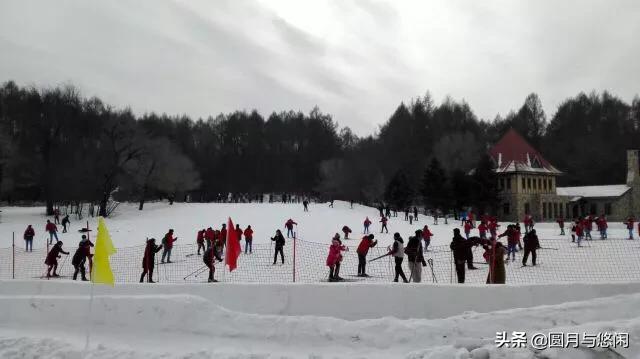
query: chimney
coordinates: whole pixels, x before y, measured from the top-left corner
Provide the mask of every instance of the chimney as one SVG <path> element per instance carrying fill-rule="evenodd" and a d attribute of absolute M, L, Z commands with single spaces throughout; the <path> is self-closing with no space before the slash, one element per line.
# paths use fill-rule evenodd
<path fill-rule="evenodd" d="M 632 186 L 634 182 L 638 181 L 640 177 L 640 162 L 639 164 L 640 159 L 639 150 L 627 150 L 627 185 Z"/>

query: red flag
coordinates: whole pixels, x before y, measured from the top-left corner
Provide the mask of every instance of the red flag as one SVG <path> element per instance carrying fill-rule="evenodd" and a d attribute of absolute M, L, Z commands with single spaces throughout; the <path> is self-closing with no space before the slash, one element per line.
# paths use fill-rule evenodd
<path fill-rule="evenodd" d="M 239 256 L 241 252 L 241 246 L 239 242 L 237 233 L 236 232 L 231 218 L 228 219 L 227 230 L 226 247 L 225 258 L 225 262 L 228 266 L 230 271 L 232 271 L 237 268 L 237 261 Z"/>

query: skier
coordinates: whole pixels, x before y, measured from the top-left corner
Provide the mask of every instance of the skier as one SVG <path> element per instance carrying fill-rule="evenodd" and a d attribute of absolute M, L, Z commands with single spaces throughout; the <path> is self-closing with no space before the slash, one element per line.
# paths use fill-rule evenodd
<path fill-rule="evenodd" d="M 50 244 L 52 244 L 53 238 L 54 237 L 56 238 L 56 242 L 59 241 L 57 234 L 57 229 L 56 225 L 48 220 L 47 221 L 45 228 L 46 232 L 48 232 L 50 236 L 49 243 Z"/>
<path fill-rule="evenodd" d="M 365 219 L 364 224 L 364 229 L 363 234 L 368 234 L 369 232 L 369 227 L 371 224 L 372 223 L 368 217 L 368 215 Z"/>
<path fill-rule="evenodd" d="M 556 221 L 557 222 L 560 229 L 560 235 L 565 235 L 565 221 L 563 216 L 562 215 L 558 217 Z"/>
<path fill-rule="evenodd" d="M 584 233 L 584 236 L 586 240 L 592 240 L 591 234 L 592 226 L 592 218 L 589 214 L 589 216 L 584 217 L 582 221 L 582 225 Z"/>
<path fill-rule="evenodd" d="M 440 209 L 437 209 L 432 211 L 433 221 L 433 225 L 437 225 L 438 224 L 438 220 L 439 214 Z"/>
<path fill-rule="evenodd" d="M 602 240 L 607 239 L 607 230 L 608 226 L 607 222 L 606 217 L 603 213 L 601 216 L 597 218 L 596 222 L 598 229 L 600 233 L 600 239 Z"/>
<path fill-rule="evenodd" d="M 418 209 L 415 205 L 413 208 L 413 212 L 415 221 L 418 221 Z"/>
<path fill-rule="evenodd" d="M 208 227 L 204 235 L 205 240 L 207 249 L 208 249 L 213 245 L 215 245 L 215 231 L 211 228 L 213 227 Z"/>
<path fill-rule="evenodd" d="M 92 242 L 87 239 L 86 235 L 82 235 L 82 239 L 79 243 L 78 248 L 72 258 L 72 264 L 74 268 L 73 280 L 77 280 L 78 273 L 80 272 L 82 281 L 87 281 L 86 276 L 85 264 L 88 257 L 91 256 L 90 247 L 94 246 Z"/>
<path fill-rule="evenodd" d="M 162 240 L 162 244 L 164 248 L 161 260 L 161 263 L 165 263 L 165 258 L 167 259 L 167 263 L 172 263 L 170 259 L 172 249 L 173 245 L 174 242 L 177 241 L 178 237 L 173 237 L 174 230 L 173 229 L 169 229 L 169 231 L 165 235 Z"/>
<path fill-rule="evenodd" d="M 487 234 L 488 227 L 485 221 L 483 220 L 478 227 L 480 239 L 487 239 L 486 236 L 486 232 Z"/>
<path fill-rule="evenodd" d="M 349 227 L 345 225 L 345 226 L 342 227 L 342 231 L 344 235 L 344 240 L 349 239 L 348 236 L 352 231 Z"/>
<path fill-rule="evenodd" d="M 494 217 L 490 219 L 488 227 L 490 233 L 491 239 L 496 239 L 497 237 L 497 229 L 499 226 L 495 217 Z"/>
<path fill-rule="evenodd" d="M 506 231 L 498 236 L 498 238 L 507 237 L 507 241 L 508 245 L 507 250 L 507 260 L 509 260 L 509 255 L 511 255 L 514 262 L 515 260 L 515 254 L 517 251 L 516 245 L 517 246 L 519 242 L 517 230 L 515 225 L 509 225 Z"/>
<path fill-rule="evenodd" d="M 414 218 L 413 214 L 410 214 L 409 217 L 409 222 L 411 226 Z"/>
<path fill-rule="evenodd" d="M 385 216 L 388 218 L 392 217 L 391 216 L 391 209 L 389 205 L 388 204 L 385 210 Z"/>
<path fill-rule="evenodd" d="M 358 277 L 369 277 L 366 273 L 366 257 L 368 253 L 369 249 L 377 245 L 377 241 L 374 241 L 374 237 L 373 233 L 363 237 L 356 251 L 358 255 Z"/>
<path fill-rule="evenodd" d="M 276 263 L 278 252 L 280 255 L 282 264 L 284 264 L 284 259 L 283 248 L 285 244 L 285 239 L 280 230 L 278 229 L 276 232 L 275 236 L 270 239 L 275 242 L 275 248 L 273 264 L 274 266 Z"/>
<path fill-rule="evenodd" d="M 204 246 L 206 231 L 207 230 L 203 229 L 199 231 L 198 230 L 196 240 L 198 248 L 197 251 L 197 255 L 201 255 L 200 254 L 201 248 L 204 253 L 205 248 L 205 244 Z M 211 245 L 209 244 L 206 246 L 208 247 Z"/>
<path fill-rule="evenodd" d="M 247 250 L 249 254 L 252 254 L 252 245 L 253 231 L 251 227 L 251 225 L 250 225 L 244 230 L 245 244 L 245 254 L 247 254 Z"/>
<path fill-rule="evenodd" d="M 427 225 L 426 224 L 423 228 L 422 233 L 422 237 L 424 241 L 424 252 L 427 252 L 430 244 L 431 238 L 433 235 L 433 234 L 429 229 Z"/>
<path fill-rule="evenodd" d="M 26 251 L 28 251 L 32 252 L 33 239 L 35 235 L 35 232 L 32 226 L 33 225 L 28 225 L 28 226 L 25 231 L 23 237 L 25 241 Z"/>
<path fill-rule="evenodd" d="M 404 211 L 405 217 L 405 221 L 408 221 L 409 219 L 409 209 L 407 206 Z"/>
<path fill-rule="evenodd" d="M 400 235 L 397 231 L 394 235 L 394 242 L 392 247 L 389 252 L 390 255 L 394 256 L 395 264 L 395 275 L 394 282 L 398 282 L 400 276 L 402 278 L 404 283 L 409 283 L 404 273 L 402 268 L 402 264 L 404 257 L 404 247 L 403 240 Z"/>
<path fill-rule="evenodd" d="M 577 221 L 575 218 L 572 223 L 571 230 L 572 243 L 575 243 L 576 238 L 577 224 L 576 226 Z"/>
<path fill-rule="evenodd" d="M 633 216 L 630 216 L 624 224 L 625 224 L 629 234 L 629 240 L 633 240 L 633 236 L 634 224 L 635 221 Z"/>
<path fill-rule="evenodd" d="M 159 252 L 163 247 L 162 245 L 155 245 L 155 238 L 151 238 L 147 240 L 145 250 L 142 262 L 143 273 L 141 275 L 140 279 L 140 283 L 144 282 L 145 275 L 149 274 L 148 275 L 148 283 L 155 283 L 152 278 L 155 265 L 155 254 Z"/>
<path fill-rule="evenodd" d="M 210 283 L 215 282 L 219 282 L 214 279 L 215 267 L 215 259 L 222 263 L 222 259 L 220 255 L 214 246 L 209 247 L 204 253 L 203 257 L 203 261 L 209 270 L 208 282 Z"/>
<path fill-rule="evenodd" d="M 382 223 L 381 230 L 380 234 L 381 233 L 386 230 L 386 233 L 388 233 L 387 223 L 388 219 L 386 217 L 382 216 L 380 221 L 378 222 Z"/>
<path fill-rule="evenodd" d="M 530 252 L 532 259 L 532 265 L 536 267 L 536 250 L 540 248 L 538 237 L 534 228 L 529 233 L 525 234 L 523 241 L 524 241 L 524 253 L 522 263 L 523 266 L 526 266 L 527 260 Z"/>
<path fill-rule="evenodd" d="M 581 242 L 583 239 L 584 233 L 584 229 L 581 221 L 577 220 L 575 224 L 576 230 L 576 234 L 578 247 L 581 247 Z"/>
<path fill-rule="evenodd" d="M 465 240 L 465 238 L 461 236 L 460 229 L 454 228 L 453 232 L 454 234 L 450 247 L 453 253 L 453 257 L 455 264 L 456 272 L 458 280 L 458 283 L 465 283 L 465 263 L 468 259 L 468 251 L 470 251 L 472 246 L 477 245 L 477 241 L 473 239 L 469 240 Z"/>
<path fill-rule="evenodd" d="M 304 212 L 308 212 L 308 206 L 309 202 L 305 199 L 303 202 Z"/>
<path fill-rule="evenodd" d="M 353 209 L 354 200 L 351 199 L 350 202 L 350 209 Z"/>
<path fill-rule="evenodd" d="M 239 224 L 236 224 L 236 226 L 235 230 L 238 241 L 239 242 L 241 242 L 242 237 L 243 233 L 243 231 L 240 227 Z"/>
<path fill-rule="evenodd" d="M 56 277 L 60 277 L 56 272 L 58 265 L 57 258 L 61 258 L 60 253 L 67 255 L 69 255 L 69 252 L 65 252 L 62 248 L 63 242 L 59 240 L 52 248 L 47 255 L 44 263 L 48 265 L 47 274 L 47 278 Z M 50 273 L 53 268 L 53 274 Z"/>
<path fill-rule="evenodd" d="M 62 233 L 67 233 L 67 227 L 71 225 L 70 224 L 69 215 L 68 214 L 64 216 L 61 222 L 63 229 Z"/>
<path fill-rule="evenodd" d="M 287 229 L 287 238 L 294 237 L 293 226 L 298 224 L 296 222 L 295 223 L 291 218 L 287 220 L 285 224 L 285 228 Z"/>
<path fill-rule="evenodd" d="M 472 225 L 470 220 L 467 220 L 464 224 L 464 230 L 466 239 L 469 239 L 470 235 L 470 230 L 471 232 Z"/>
<path fill-rule="evenodd" d="M 341 251 L 348 251 L 348 248 L 341 244 L 338 233 L 333 238 L 326 261 L 326 265 L 330 268 L 329 277 L 330 282 L 336 281 L 343 280 L 339 275 L 340 264 L 342 259 Z"/>
<path fill-rule="evenodd" d="M 423 255 L 422 238 L 423 234 L 421 230 L 415 230 L 415 236 L 410 237 L 404 252 L 407 255 L 408 263 L 410 270 L 410 280 L 415 283 L 420 283 L 422 274 L 422 267 L 426 266 L 426 262 Z"/>
<path fill-rule="evenodd" d="M 334 202 L 333 198 L 330 202 L 329 206 L 330 208 L 334 208 Z"/>
<path fill-rule="evenodd" d="M 221 229 L 218 231 L 216 231 L 218 243 L 220 243 L 222 240 L 223 244 L 226 240 L 227 236 L 227 231 L 226 224 L 223 223 Z"/>
<path fill-rule="evenodd" d="M 59 220 L 60 213 L 59 208 L 55 208 L 57 209 L 54 209 L 54 224 L 60 224 L 60 218 Z"/>

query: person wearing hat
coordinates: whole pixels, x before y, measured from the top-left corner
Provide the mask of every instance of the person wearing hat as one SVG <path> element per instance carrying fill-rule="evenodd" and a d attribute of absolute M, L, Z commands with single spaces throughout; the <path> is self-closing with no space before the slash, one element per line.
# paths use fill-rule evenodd
<path fill-rule="evenodd" d="M 410 268 L 410 280 L 416 283 L 421 283 L 422 267 L 426 266 L 426 262 L 423 255 L 422 238 L 422 230 L 415 230 L 415 236 L 410 237 L 408 242 L 405 248 L 405 254 L 407 255 L 409 268 Z"/>
<path fill-rule="evenodd" d="M 69 255 L 69 252 L 65 252 L 62 248 L 63 242 L 59 240 L 52 248 L 47 255 L 45 262 L 48 266 L 47 274 L 47 278 L 54 277 L 60 277 L 56 272 L 58 264 L 57 259 L 61 257 L 60 253 L 67 255 Z M 53 268 L 53 274 L 50 273 Z"/>
<path fill-rule="evenodd" d="M 173 229 L 169 229 L 168 233 L 163 237 L 162 242 L 164 249 L 162 256 L 161 263 L 165 263 L 165 258 L 167 259 L 167 263 L 172 263 L 170 259 L 173 243 L 179 238 L 175 237 L 173 237 L 174 230 Z"/>
<path fill-rule="evenodd" d="M 523 239 L 524 243 L 524 253 L 522 263 L 523 266 L 526 266 L 527 260 L 530 252 L 532 259 L 532 265 L 535 266 L 537 257 L 536 252 L 537 249 L 540 248 L 538 237 L 534 228 L 530 232 L 525 235 Z"/>
<path fill-rule="evenodd" d="M 90 247 L 94 246 L 92 242 L 88 239 L 86 235 L 82 235 L 82 239 L 72 259 L 72 264 L 75 268 L 73 278 L 73 280 L 77 280 L 78 273 L 81 273 L 81 281 L 87 281 L 86 274 L 85 265 L 87 258 L 91 256 Z"/>
<path fill-rule="evenodd" d="M 453 233 L 454 235 L 450 247 L 453 253 L 453 257 L 455 265 L 458 283 L 465 283 L 465 263 L 468 259 L 468 254 L 471 250 L 471 246 L 478 245 L 479 237 L 472 237 L 467 240 L 460 234 L 460 228 L 454 228 Z"/>
<path fill-rule="evenodd" d="M 163 246 L 155 244 L 155 238 L 147 239 L 145 250 L 142 262 L 143 273 L 141 275 L 140 279 L 140 283 L 144 282 L 144 278 L 148 273 L 148 283 L 154 283 L 153 279 L 153 272 L 155 265 L 155 254 L 161 250 Z"/>

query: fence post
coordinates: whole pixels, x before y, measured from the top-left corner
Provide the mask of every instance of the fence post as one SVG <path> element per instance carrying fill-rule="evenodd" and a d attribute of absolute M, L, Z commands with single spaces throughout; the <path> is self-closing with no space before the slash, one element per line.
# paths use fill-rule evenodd
<path fill-rule="evenodd" d="M 297 236 L 295 232 L 294 231 L 293 244 L 293 281 L 295 284 L 296 280 L 296 242 L 297 242 L 296 238 Z"/>
<path fill-rule="evenodd" d="M 15 232 L 12 232 L 12 279 L 15 279 Z"/>

